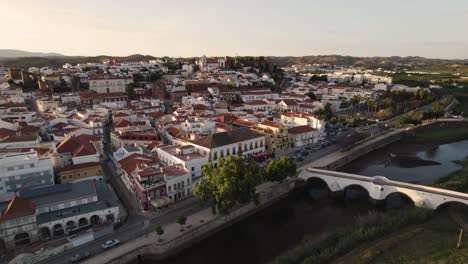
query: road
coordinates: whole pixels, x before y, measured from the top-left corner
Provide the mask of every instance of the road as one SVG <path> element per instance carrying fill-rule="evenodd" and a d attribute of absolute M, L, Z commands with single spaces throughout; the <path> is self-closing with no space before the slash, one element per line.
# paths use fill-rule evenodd
<path fill-rule="evenodd" d="M 70 258 L 74 255 L 81 252 L 87 251 L 94 255 L 100 254 L 104 251 L 101 247 L 101 244 L 110 239 L 119 239 L 123 243 L 128 242 L 153 231 L 156 224 L 166 224 L 175 222 L 177 218 L 182 215 L 187 216 L 192 214 L 204 208 L 199 205 L 199 201 L 194 198 L 190 198 L 177 204 L 175 208 L 155 218 L 148 220 L 140 216 L 130 215 L 127 223 L 117 230 L 112 234 L 102 237 L 94 241 L 72 249 L 68 251 L 64 254 L 49 258 L 39 263 L 69 263 Z"/>

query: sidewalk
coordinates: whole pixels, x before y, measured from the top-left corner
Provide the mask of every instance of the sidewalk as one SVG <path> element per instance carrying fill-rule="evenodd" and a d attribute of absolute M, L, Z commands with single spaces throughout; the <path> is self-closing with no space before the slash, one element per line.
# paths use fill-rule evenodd
<path fill-rule="evenodd" d="M 162 241 L 158 241 L 158 235 L 153 231 L 145 235 L 116 247 L 94 257 L 84 262 L 89 264 L 102 263 L 126 263 L 138 258 L 138 254 L 143 254 L 162 255 L 201 238 L 217 230 L 226 224 L 230 222 L 254 212 L 285 194 L 289 192 L 292 188 L 290 183 L 294 181 L 287 181 L 281 184 L 269 183 L 263 184 L 257 187 L 257 193 L 259 193 L 259 205 L 257 206 L 253 203 L 246 204 L 234 210 L 229 215 L 213 215 L 210 208 L 205 209 L 188 216 L 186 224 L 183 228 L 176 223 L 170 223 L 163 226 L 164 233 L 161 237 Z M 149 227 L 154 229 L 154 225 Z"/>

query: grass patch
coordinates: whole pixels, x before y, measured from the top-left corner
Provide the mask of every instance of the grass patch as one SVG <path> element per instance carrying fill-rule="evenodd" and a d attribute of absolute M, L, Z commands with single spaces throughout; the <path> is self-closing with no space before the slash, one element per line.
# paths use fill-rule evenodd
<path fill-rule="evenodd" d="M 416 129 L 416 133 L 415 136 L 411 137 L 409 141 L 424 142 L 453 142 L 463 140 L 468 138 L 468 124 L 460 122 L 456 123 L 450 122 L 445 123 L 439 123 L 423 127 Z"/>
<path fill-rule="evenodd" d="M 325 239 L 318 242 L 304 242 L 292 249 L 284 253 L 275 259 L 273 263 L 280 264 L 307 263 L 312 263 L 316 264 L 323 263 L 327 263 L 347 253 L 357 245 L 371 241 L 396 231 L 405 226 L 422 222 L 430 218 L 432 211 L 420 208 L 410 208 L 406 210 L 387 212 L 371 212 L 364 216 L 358 217 L 356 221 L 352 226 L 332 234 Z"/>
<path fill-rule="evenodd" d="M 339 259 L 334 263 L 339 264 L 364 264 L 371 263 L 377 257 L 382 254 L 386 251 L 399 245 L 401 241 L 409 239 L 422 232 L 424 230 L 419 226 L 417 227 L 412 227 L 407 230 L 383 238 L 379 240 L 368 243 L 350 252 Z"/>
<path fill-rule="evenodd" d="M 450 263 L 468 263 L 468 236 L 464 236 L 461 249 L 456 249 L 459 229 L 457 225 L 445 214 L 434 217 L 424 225 L 422 232 L 419 232 L 409 239 L 400 241 L 396 247 L 388 249 L 380 255 L 375 258 L 371 263 L 380 264 L 414 264 L 418 263 L 425 264 L 435 263 L 439 264 Z"/>
<path fill-rule="evenodd" d="M 439 188 L 455 191 L 462 192 L 468 192 L 468 161 L 463 162 L 463 168 L 444 177 L 439 179 L 433 186 Z"/>

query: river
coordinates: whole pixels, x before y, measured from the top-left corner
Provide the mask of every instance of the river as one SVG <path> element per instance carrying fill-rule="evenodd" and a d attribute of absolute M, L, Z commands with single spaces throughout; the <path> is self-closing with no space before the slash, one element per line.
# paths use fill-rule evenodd
<path fill-rule="evenodd" d="M 343 200 L 334 200 L 327 198 L 324 190 L 317 186 L 296 191 L 287 197 L 268 208 L 214 235 L 171 258 L 161 261 L 144 260 L 144 263 L 162 263 L 166 264 L 199 263 L 214 264 L 265 263 L 270 261 L 279 254 L 298 243 L 307 237 L 318 238 L 338 228 L 351 224 L 356 216 L 366 214 L 375 208 L 367 202 L 367 197 L 358 191 L 347 193 L 347 198 Z M 453 162 L 468 157 L 468 140 L 446 144 L 414 144 L 403 141 L 397 142 L 378 150 L 372 152 L 354 161 L 339 170 L 342 171 L 370 176 L 380 175 L 392 179 L 407 182 L 429 184 L 451 172 L 458 170 L 461 166 Z M 401 206 L 401 201 L 397 200 L 393 202 Z"/>

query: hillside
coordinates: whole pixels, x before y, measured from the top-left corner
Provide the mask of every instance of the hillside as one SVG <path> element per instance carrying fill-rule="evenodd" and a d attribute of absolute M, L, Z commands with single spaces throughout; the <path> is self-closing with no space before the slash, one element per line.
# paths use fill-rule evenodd
<path fill-rule="evenodd" d="M 26 69 L 30 67 L 44 67 L 42 66 L 60 67 L 66 63 L 70 63 L 74 65 L 79 63 L 96 62 L 101 62 L 105 60 L 113 59 L 124 60 L 148 60 L 155 59 L 155 57 L 147 55 L 136 54 L 124 57 L 107 56 L 105 55 L 92 57 L 80 56 L 63 56 L 41 57 L 36 56 L 34 57 L 7 58 L 0 58 L 0 65 L 4 65 L 9 67 L 22 68 Z"/>
<path fill-rule="evenodd" d="M 391 68 L 395 66 L 404 65 L 406 68 L 408 65 L 422 67 L 432 65 L 466 64 L 468 64 L 468 59 L 461 60 L 434 59 L 419 57 L 400 57 L 396 56 L 392 57 L 359 57 L 335 55 L 319 55 L 317 56 L 287 57 L 269 57 L 276 65 L 284 66 L 303 63 L 306 64 L 326 64 L 342 66 L 346 65 L 359 66 L 370 68 L 376 68 L 380 67 L 385 68 Z"/>
<path fill-rule="evenodd" d="M 64 56 L 64 55 L 57 53 L 53 53 L 33 52 L 19 50 L 7 49 L 0 49 L 0 58 L 10 58 L 29 57 L 47 57 L 60 56 Z"/>

